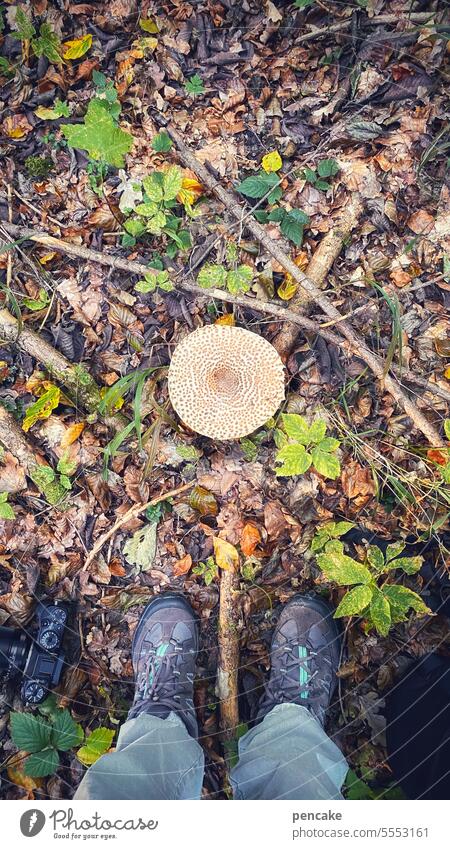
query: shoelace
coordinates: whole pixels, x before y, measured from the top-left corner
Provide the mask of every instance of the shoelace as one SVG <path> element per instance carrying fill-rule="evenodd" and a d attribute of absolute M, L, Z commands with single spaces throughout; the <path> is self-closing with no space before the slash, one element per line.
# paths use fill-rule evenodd
<path fill-rule="evenodd" d="M 312 706 L 320 700 L 323 694 L 320 686 L 317 681 L 318 668 L 312 669 L 315 664 L 318 652 L 310 648 L 308 643 L 305 647 L 307 653 L 305 657 L 299 657 L 294 652 L 298 649 L 298 645 L 286 644 L 283 649 L 279 674 L 271 676 L 266 686 L 263 704 L 272 703 L 279 704 L 285 702 L 287 693 L 291 696 L 292 700 L 305 706 Z M 303 685 L 299 681 L 299 671 L 302 667 L 307 675 L 307 680 Z M 329 666 L 331 666 L 331 660 L 325 652 L 321 659 Z"/>

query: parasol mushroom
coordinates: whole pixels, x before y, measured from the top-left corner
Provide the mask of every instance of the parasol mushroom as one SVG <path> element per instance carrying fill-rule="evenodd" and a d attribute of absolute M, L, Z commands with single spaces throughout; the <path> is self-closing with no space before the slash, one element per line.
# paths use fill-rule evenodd
<path fill-rule="evenodd" d="M 214 439 L 225 440 L 241 438 L 262 426 L 277 410 L 285 396 L 283 363 L 275 349 L 269 342 L 260 336 L 243 328 L 217 325 L 210 325 L 198 329 L 186 336 L 175 348 L 169 368 L 168 381 L 169 396 L 174 409 L 185 425 L 194 431 Z"/>

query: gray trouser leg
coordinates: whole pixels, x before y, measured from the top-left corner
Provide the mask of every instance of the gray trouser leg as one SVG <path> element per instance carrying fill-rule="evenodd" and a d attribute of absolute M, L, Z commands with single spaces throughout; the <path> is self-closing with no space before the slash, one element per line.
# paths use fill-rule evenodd
<path fill-rule="evenodd" d="M 340 790 L 348 769 L 347 763 L 339 749 L 326 734 L 322 727 L 305 707 L 287 703 L 276 706 L 265 717 L 263 721 L 244 735 L 239 742 L 239 761 L 230 774 L 235 799 L 309 799 L 343 799 Z"/>
<path fill-rule="evenodd" d="M 74 799 L 128 799 L 133 800 L 200 799 L 204 770 L 204 756 L 200 744 L 189 735 L 183 721 L 171 712 L 166 720 L 145 713 L 124 723 L 120 730 L 117 746 L 114 753 L 104 755 L 89 768 L 75 794 Z"/>

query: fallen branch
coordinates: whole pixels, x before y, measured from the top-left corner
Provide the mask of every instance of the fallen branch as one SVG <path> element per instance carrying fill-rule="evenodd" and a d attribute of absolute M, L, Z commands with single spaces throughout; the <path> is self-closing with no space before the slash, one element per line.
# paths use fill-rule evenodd
<path fill-rule="evenodd" d="M 86 370 L 79 364 L 73 364 L 34 331 L 24 326 L 20 326 L 18 321 L 4 308 L 0 313 L 0 341 L 18 344 L 20 348 L 42 364 L 52 377 L 66 388 L 74 403 L 79 404 L 89 412 L 96 411 L 101 400 L 99 389 L 96 383 Z"/>
<path fill-rule="evenodd" d="M 321 336 L 328 342 L 350 353 L 359 354 L 346 341 L 327 328 L 334 323 L 339 323 L 343 318 L 322 325 L 318 322 L 271 301 L 261 301 L 245 295 L 234 295 L 216 288 L 204 288 L 183 279 L 176 279 L 176 287 L 202 297 L 208 297 L 271 316 L 283 322 L 289 322 L 310 333 Z M 46 246 L 50 238 L 52 248 L 59 253 L 76 257 L 141 276 L 152 270 L 146 265 L 82 247 L 37 231 L 15 225 L 8 226 L 11 234 Z M 450 392 L 422 378 L 416 376 L 408 370 L 398 370 L 402 378 L 418 385 L 450 402 Z M 195 260 L 195 265 L 205 257 L 206 251 Z M 20 347 L 21 336 L 16 340 Z M 391 365 L 391 370 L 396 371 L 395 367 Z"/>
<path fill-rule="evenodd" d="M 238 695 L 239 641 L 237 627 L 237 618 L 234 598 L 237 588 L 238 575 L 234 566 L 227 569 L 220 569 L 220 593 L 218 627 L 218 646 L 219 652 L 216 687 L 216 695 L 220 704 L 220 724 L 224 741 L 235 740 L 237 728 L 239 724 Z"/>
<path fill-rule="evenodd" d="M 385 372 L 385 365 L 381 359 L 369 349 L 364 341 L 344 319 L 342 315 L 325 294 L 297 267 L 293 261 L 266 232 L 263 227 L 250 215 L 246 221 L 245 226 L 267 251 L 300 285 L 311 300 L 331 319 L 339 322 L 339 331 L 346 339 L 352 352 L 364 360 L 374 374 L 379 379 L 418 429 L 426 438 L 432 447 L 442 446 L 443 440 L 434 426 L 407 396 L 395 378 Z M 226 190 L 197 158 L 184 142 L 180 134 L 169 124 L 165 129 L 176 146 L 184 165 L 194 172 L 202 184 L 213 192 L 239 222 L 246 213 L 230 192 Z"/>
<path fill-rule="evenodd" d="M 156 505 L 162 501 L 172 498 L 192 488 L 196 484 L 195 480 L 176 488 L 163 493 L 155 497 L 143 504 L 138 504 L 133 506 L 114 523 L 97 541 L 88 555 L 83 566 L 82 571 L 86 571 L 89 567 L 106 542 L 125 524 L 142 513 L 150 507 Z"/>
<path fill-rule="evenodd" d="M 363 202 L 359 195 L 355 194 L 335 225 L 324 237 L 312 257 L 306 270 L 307 277 L 320 289 L 324 288 L 327 277 L 333 264 L 339 255 L 343 246 L 358 223 L 364 209 Z M 273 343 L 281 356 L 287 356 L 294 344 L 298 333 L 298 326 L 287 322 L 280 330 Z M 297 312 L 303 310 L 311 299 L 305 292 L 303 288 L 299 288 L 289 303 L 289 309 Z"/>
<path fill-rule="evenodd" d="M 56 504 L 63 501 L 68 492 L 56 480 L 50 482 L 41 474 L 41 468 L 50 466 L 43 456 L 34 452 L 13 416 L 0 404 L 0 442 L 17 460 L 27 477 L 32 480 L 39 491 L 49 503 Z"/>

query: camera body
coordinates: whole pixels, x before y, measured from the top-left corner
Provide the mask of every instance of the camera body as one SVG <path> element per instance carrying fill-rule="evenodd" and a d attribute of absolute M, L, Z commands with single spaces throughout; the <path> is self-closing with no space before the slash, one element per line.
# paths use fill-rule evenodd
<path fill-rule="evenodd" d="M 68 608 L 65 604 L 39 602 L 36 610 L 37 620 L 37 632 L 33 638 L 23 631 L 0 627 L 0 675 L 5 679 L 11 679 L 22 673 L 23 677 L 21 696 L 24 702 L 30 704 L 39 704 L 45 699 L 47 692 L 58 685 L 63 669 L 65 655 L 61 648 L 68 617 Z"/>

